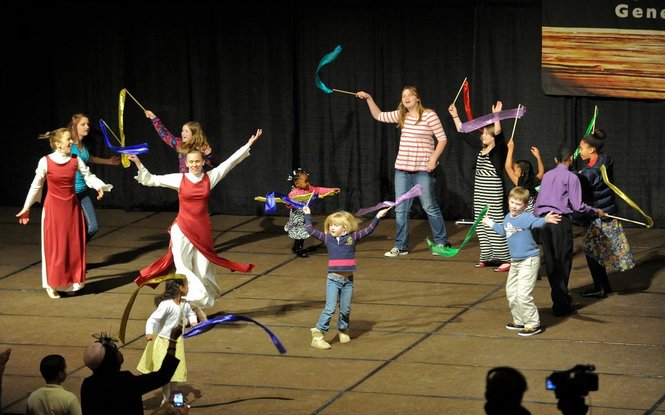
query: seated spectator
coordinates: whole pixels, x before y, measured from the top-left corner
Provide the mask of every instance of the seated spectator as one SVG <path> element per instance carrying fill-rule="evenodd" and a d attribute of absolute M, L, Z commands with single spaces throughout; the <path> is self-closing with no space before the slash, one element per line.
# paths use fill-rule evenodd
<path fill-rule="evenodd" d="M 10 356 L 12 348 L 8 348 L 1 352 L 0 353 L 0 415 L 2 414 L 2 404 L 1 400 L 2 392 L 2 376 L 3 378 L 5 368 Z"/>
<path fill-rule="evenodd" d="M 84 356 L 84 361 L 86 366 L 93 371 L 92 375 L 84 379 L 81 388 L 81 403 L 84 415 L 144 415 L 142 395 L 160 387 L 168 383 L 176 370 L 180 361 L 175 356 L 177 339 L 182 333 L 182 327 L 178 324 L 171 332 L 166 354 L 158 371 L 141 375 L 135 375 L 128 371 L 121 371 L 121 367 L 124 360 L 123 354 L 119 351 L 115 340 L 103 334 L 98 336 L 98 340 L 87 347 Z"/>
<path fill-rule="evenodd" d="M 66 362 L 64 356 L 55 354 L 45 356 L 41 361 L 40 366 L 41 374 L 45 381 L 45 386 L 34 391 L 28 396 L 26 407 L 26 415 L 41 415 L 45 414 L 54 415 L 82 415 L 81 405 L 76 395 L 71 392 L 64 389 L 61 385 L 67 377 Z"/>
<path fill-rule="evenodd" d="M 488 415 L 504 415 L 508 414 L 515 415 L 530 415 L 530 412 L 521 405 L 522 400 L 524 393 L 527 389 L 527 383 L 525 378 L 520 372 L 513 368 L 509 367 L 497 367 L 490 370 L 487 375 L 486 382 L 486 391 L 485 396 L 487 400 L 485 407 L 485 413 Z"/>

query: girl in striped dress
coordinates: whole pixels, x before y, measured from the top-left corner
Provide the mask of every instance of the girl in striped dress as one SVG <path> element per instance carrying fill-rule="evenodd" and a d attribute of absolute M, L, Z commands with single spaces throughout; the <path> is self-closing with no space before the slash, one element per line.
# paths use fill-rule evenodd
<path fill-rule="evenodd" d="M 474 211 L 474 216 L 478 216 L 485 205 L 489 205 L 487 216 L 495 222 L 502 222 L 505 215 L 504 200 L 503 171 L 506 158 L 507 145 L 499 121 L 482 128 L 481 138 L 482 146 L 476 158 L 473 199 Z M 506 239 L 490 231 L 485 227 L 476 227 L 480 248 L 480 261 L 473 266 L 477 268 L 494 267 L 496 272 L 507 272 L 510 268 L 510 256 Z M 458 131 L 460 131 L 462 123 L 454 105 L 450 105 L 449 110 Z M 502 108 L 502 102 L 498 101 L 492 107 L 492 113 L 500 112 Z M 465 141 L 477 149 L 477 141 L 463 135 Z"/>

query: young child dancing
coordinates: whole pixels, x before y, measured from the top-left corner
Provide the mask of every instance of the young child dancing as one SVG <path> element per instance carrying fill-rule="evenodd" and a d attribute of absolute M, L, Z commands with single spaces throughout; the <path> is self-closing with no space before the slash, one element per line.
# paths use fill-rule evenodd
<path fill-rule="evenodd" d="M 390 208 L 380 210 L 369 225 L 361 230 L 358 230 L 358 221 L 350 212 L 340 211 L 329 215 L 324 222 L 325 234 L 313 228 L 311 220 L 311 212 L 309 207 L 305 206 L 303 210 L 308 233 L 325 244 L 328 250 L 328 271 L 326 287 L 326 304 L 315 327 L 310 329 L 312 336 L 311 346 L 320 350 L 332 348 L 330 344 L 324 340 L 324 334 L 328 331 L 330 321 L 339 301 L 338 331 L 340 343 L 347 343 L 351 341 L 348 331 L 350 322 L 351 302 L 353 291 L 353 273 L 356 269 L 355 253 L 357 241 L 361 240 L 373 232 L 380 219 L 384 217 Z"/>
<path fill-rule="evenodd" d="M 164 293 L 155 297 L 156 310 L 151 314 L 146 323 L 145 337 L 148 342 L 137 368 L 142 373 L 157 372 L 160 368 L 169 347 L 170 335 L 175 326 L 180 325 L 185 326 L 188 321 L 192 327 L 198 324 L 196 315 L 189 303 L 181 298 L 187 295 L 189 288 L 187 278 L 183 275 L 181 279 L 171 279 L 166 281 Z M 187 371 L 185 359 L 183 337 L 178 337 L 176 355 L 180 362 L 170 382 L 162 386 L 163 396 L 162 404 L 170 398 L 172 388 L 179 382 L 187 381 Z"/>
<path fill-rule="evenodd" d="M 558 223 L 561 219 L 561 215 L 550 212 L 542 218 L 537 218 L 531 213 L 526 211 L 530 195 L 529 189 L 521 187 L 516 187 L 511 190 L 508 198 L 509 212 L 505 217 L 503 223 L 499 224 L 486 216 L 482 220 L 483 224 L 491 228 L 497 233 L 506 238 L 511 256 L 511 267 L 508 274 L 506 284 L 506 294 L 513 321 L 507 324 L 506 328 L 512 330 L 519 330 L 518 335 L 523 336 L 531 336 L 542 332 L 537 306 L 536 308 L 532 294 L 535 285 L 540 264 L 540 250 L 534 239 L 530 230 L 534 228 L 542 227 L 547 223 Z"/>
<path fill-rule="evenodd" d="M 529 161 L 524 159 L 513 161 L 514 149 L 514 140 L 510 139 L 507 143 L 507 154 L 505 164 L 505 170 L 513 185 L 526 188 L 529 191 L 530 195 L 526 211 L 532 213 L 540 182 L 545 172 L 544 165 L 538 147 L 531 147 L 530 150 L 537 162 L 538 171 L 534 172 L 533 166 Z"/>
<path fill-rule="evenodd" d="M 304 240 L 309 237 L 305 224 L 303 210 L 300 208 L 287 204 L 290 211 L 289 219 L 284 229 L 294 241 L 292 250 L 298 257 L 308 257 L 308 250 L 304 248 Z M 310 176 L 308 172 L 301 168 L 297 168 L 288 176 L 287 180 L 291 183 L 292 187 L 288 195 L 291 198 L 300 195 L 314 193 L 319 195 L 331 192 L 339 193 L 340 188 L 331 188 L 311 186 L 309 180 Z"/>
<path fill-rule="evenodd" d="M 607 272 L 624 271 L 634 268 L 634 258 L 622 226 L 617 219 L 586 217 L 583 223 L 585 227 L 584 252 L 594 285 L 593 289 L 582 293 L 582 297 L 595 298 L 606 298 L 612 291 Z M 605 166 L 606 172 L 610 183 L 614 180 L 613 169 L 613 159 L 603 151 L 606 135 L 603 130 L 598 129 L 582 139 L 580 143 L 580 156 L 586 163 L 578 175 L 583 189 L 583 197 L 592 207 L 601 208 L 606 214 L 614 214 L 618 213 L 614 192 L 602 178 L 601 166 Z"/>
<path fill-rule="evenodd" d="M 158 117 L 150 110 L 146 110 L 144 115 L 152 121 L 153 126 L 162 140 L 170 147 L 178 152 L 179 162 L 179 171 L 186 174 L 189 170 L 186 161 L 186 155 L 192 150 L 200 150 L 204 157 L 204 162 L 209 168 L 213 168 L 219 164 L 217 160 L 212 153 L 212 150 L 207 140 L 207 138 L 200 124 L 195 121 L 189 121 L 182 126 L 181 137 L 175 136 L 166 128 Z"/>

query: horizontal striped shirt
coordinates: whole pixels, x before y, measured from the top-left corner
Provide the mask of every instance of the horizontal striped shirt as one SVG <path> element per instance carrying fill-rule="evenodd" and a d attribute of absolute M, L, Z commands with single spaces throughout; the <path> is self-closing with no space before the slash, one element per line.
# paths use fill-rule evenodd
<path fill-rule="evenodd" d="M 417 118 L 407 114 L 405 120 L 401 133 L 399 148 L 395 164 L 396 169 L 410 172 L 423 171 L 427 171 L 427 165 L 436 146 L 433 137 L 438 141 L 447 140 L 442 124 L 437 114 L 434 111 L 428 110 L 423 113 L 421 121 L 417 123 Z M 397 124 L 399 121 L 399 110 L 388 112 L 380 112 L 378 120 L 385 123 L 392 123 Z"/>
<path fill-rule="evenodd" d="M 310 214 L 305 214 L 305 220 L 306 228 L 308 233 L 315 238 L 323 242 L 327 247 L 329 259 L 328 262 L 328 273 L 353 273 L 356 269 L 355 250 L 356 252 L 356 242 L 364 238 L 373 232 L 379 221 L 375 216 L 367 227 L 345 235 L 336 238 L 331 235 L 315 229 L 312 224 Z"/>

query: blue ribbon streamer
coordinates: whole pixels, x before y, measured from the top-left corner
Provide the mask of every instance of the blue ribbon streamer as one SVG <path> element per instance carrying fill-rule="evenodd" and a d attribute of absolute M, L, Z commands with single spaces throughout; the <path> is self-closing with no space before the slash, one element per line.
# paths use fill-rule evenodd
<path fill-rule="evenodd" d="M 280 198 L 284 202 L 290 204 L 296 207 L 301 209 L 307 205 L 307 202 L 299 202 L 288 197 L 288 195 L 276 192 L 270 192 L 266 194 L 266 201 L 264 207 L 264 212 L 270 214 L 276 212 L 276 197 Z M 314 193 L 309 203 L 310 204 L 319 197 L 318 193 Z"/>
<path fill-rule="evenodd" d="M 321 80 L 319 76 L 319 70 L 324 66 L 329 63 L 333 61 L 338 57 L 342 50 L 341 45 L 338 45 L 333 51 L 325 55 L 320 61 L 317 68 L 316 72 L 315 85 L 319 88 L 324 92 L 329 94 L 333 93 L 333 90 L 327 87 Z"/>
<path fill-rule="evenodd" d="M 129 146 L 120 146 L 122 147 L 113 146 L 110 142 L 106 128 L 104 120 L 100 119 L 99 123 L 106 145 L 112 150 L 118 153 L 130 154 L 134 155 L 143 154 L 148 152 L 148 147 L 147 143 Z"/>
<path fill-rule="evenodd" d="M 189 338 L 206 332 L 210 330 L 215 326 L 219 324 L 241 320 L 253 323 L 261 327 L 270 337 L 277 350 L 282 354 L 286 354 L 286 349 L 277 337 L 266 327 L 260 323 L 248 317 L 232 314 L 212 318 L 198 324 L 190 330 L 182 335 L 183 338 Z"/>

